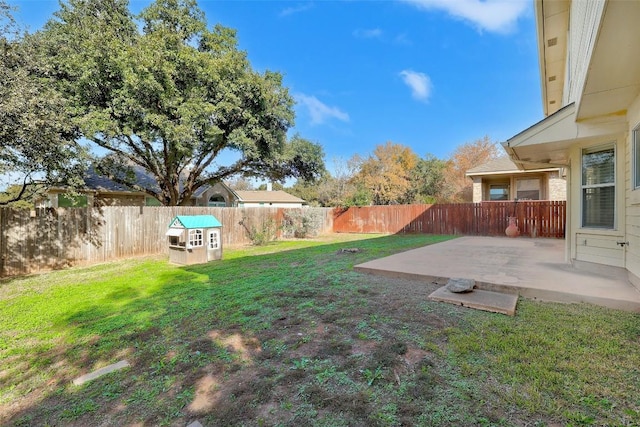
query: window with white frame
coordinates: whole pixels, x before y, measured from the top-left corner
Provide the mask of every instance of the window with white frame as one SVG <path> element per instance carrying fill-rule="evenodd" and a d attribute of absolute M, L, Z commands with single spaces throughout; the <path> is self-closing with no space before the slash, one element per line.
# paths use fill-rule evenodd
<path fill-rule="evenodd" d="M 203 230 L 201 229 L 193 229 L 189 230 L 189 246 L 192 247 L 199 247 L 203 246 Z"/>
<path fill-rule="evenodd" d="M 491 184 L 489 188 L 489 200 L 494 201 L 509 200 L 509 184 Z"/>
<path fill-rule="evenodd" d="M 218 249 L 219 247 L 219 233 L 215 230 L 213 230 L 209 232 L 209 249 Z"/>
<path fill-rule="evenodd" d="M 615 150 L 614 145 L 583 150 L 582 155 L 582 227 L 613 229 L 615 216 Z"/>
<path fill-rule="evenodd" d="M 633 149 L 633 188 L 635 189 L 640 188 L 640 125 L 638 125 L 633 131 L 632 137 L 633 139 L 632 143 Z"/>

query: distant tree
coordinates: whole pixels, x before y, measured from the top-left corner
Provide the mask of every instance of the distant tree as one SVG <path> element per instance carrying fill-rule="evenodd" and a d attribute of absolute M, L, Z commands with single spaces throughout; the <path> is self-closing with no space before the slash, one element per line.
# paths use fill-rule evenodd
<path fill-rule="evenodd" d="M 427 154 L 424 158 L 419 159 L 410 173 L 411 190 L 411 200 L 416 203 L 435 203 L 443 198 L 443 192 L 445 188 L 445 179 L 444 172 L 447 166 L 447 162 L 438 158 L 431 154 Z"/>
<path fill-rule="evenodd" d="M 357 185 L 352 192 L 348 193 L 344 199 L 339 206 L 343 207 L 362 206 L 369 206 L 375 203 L 370 189 L 365 188 L 361 185 Z"/>
<path fill-rule="evenodd" d="M 284 189 L 289 193 L 304 200 L 311 206 L 322 206 L 319 196 L 318 187 L 323 183 L 326 178 L 314 183 L 310 183 L 304 180 L 299 179 L 295 182 L 293 186 Z"/>
<path fill-rule="evenodd" d="M 20 32 L 13 19 L 10 8 L 4 0 L 0 0 L 0 188 L 7 190 L 0 196 L 0 205 L 6 205 L 30 198 L 48 186 L 79 186 L 82 180 L 84 150 L 74 141 L 78 134 L 71 121 L 69 105 L 46 77 L 50 70 L 39 60 L 39 39 Z"/>
<path fill-rule="evenodd" d="M 33 209 L 35 203 L 38 197 L 44 194 L 46 187 L 33 183 L 25 188 L 22 184 L 15 184 L 11 185 L 4 191 L 0 192 L 0 206 L 10 206 L 11 208 L 24 209 Z M 22 193 L 20 197 L 17 196 Z"/>
<path fill-rule="evenodd" d="M 232 178 L 225 181 L 226 185 L 228 185 L 231 189 L 236 190 L 244 191 L 249 190 L 254 190 L 254 185 L 250 180 L 245 178 L 241 176 L 237 176 Z"/>
<path fill-rule="evenodd" d="M 377 145 L 372 155 L 365 159 L 360 166 L 358 174 L 354 178 L 354 182 L 358 184 L 359 188 L 366 190 L 372 197 L 372 202 L 377 205 L 400 204 L 410 202 L 411 196 L 410 192 L 411 186 L 410 173 L 418 163 L 418 156 L 408 147 L 388 141 L 385 145 Z"/>
<path fill-rule="evenodd" d="M 466 143 L 457 147 L 451 156 L 444 172 L 446 186 L 443 193 L 445 199 L 452 202 L 472 202 L 472 195 L 473 183 L 465 174 L 467 170 L 483 164 L 499 157 L 502 151 L 497 143 L 492 141 L 487 135 L 485 137 L 474 141 Z"/>
<path fill-rule="evenodd" d="M 199 187 L 239 175 L 281 181 L 288 177 L 302 177 L 309 180 L 317 179 L 323 166 L 322 148 L 297 136 L 288 142 L 286 133 L 294 121 L 293 100 L 282 83 L 282 75 L 269 71 L 262 73 L 253 71 L 244 52 L 238 50 L 235 30 L 218 25 L 210 31 L 195 0 L 157 0 L 143 11 L 138 22 L 130 15 L 126 0 L 69 0 L 45 27 L 41 35 L 48 43 L 48 55 L 58 87 L 72 100 L 77 122 L 84 137 L 108 153 L 98 161 L 98 170 L 116 182 L 154 197 L 165 205 L 185 204 Z M 152 185 L 136 182 L 132 172 L 135 167 L 143 169 L 156 180 Z M 239 159 L 229 164 L 217 164 L 223 151 L 239 152 Z"/>
<path fill-rule="evenodd" d="M 272 183 L 271 184 L 271 189 L 274 191 L 285 190 L 284 185 L 278 182 L 274 182 Z M 257 190 L 262 191 L 266 191 L 268 188 L 268 184 L 262 184 L 258 186 Z"/>
<path fill-rule="evenodd" d="M 332 161 L 333 175 L 328 175 L 317 184 L 318 200 L 321 205 L 334 207 L 341 206 L 354 206 L 358 203 L 363 203 L 360 205 L 367 205 L 372 202 L 369 200 L 364 202 L 362 197 L 358 198 L 353 196 L 358 192 L 358 185 L 355 181 L 355 177 L 359 170 L 363 160 L 357 153 L 347 160 L 336 156 Z"/>

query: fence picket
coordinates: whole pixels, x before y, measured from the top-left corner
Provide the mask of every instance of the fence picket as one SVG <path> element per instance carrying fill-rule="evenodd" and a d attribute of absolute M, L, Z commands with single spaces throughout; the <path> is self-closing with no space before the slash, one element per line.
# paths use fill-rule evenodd
<path fill-rule="evenodd" d="M 286 209 L 278 208 L 245 208 L 153 207 L 104 207 L 99 208 L 43 209 L 32 211 L 0 208 L 0 277 L 33 273 L 78 264 L 92 264 L 123 257 L 167 253 L 167 242 L 164 233 L 170 221 L 178 214 L 188 215 L 213 214 L 223 223 L 223 245 L 249 244 L 250 240 L 244 227 L 239 224 L 243 220 L 257 226 L 271 219 L 281 226 Z M 305 208 L 320 211 L 323 223 L 321 232 L 458 234 L 471 235 L 504 235 L 508 217 L 516 211 L 517 222 L 523 236 L 563 238 L 565 233 L 566 202 L 534 201 L 521 201 L 516 204 L 512 202 L 490 202 L 462 204 L 405 205 L 340 208 Z"/>
<path fill-rule="evenodd" d="M 334 232 L 361 233 L 399 233 L 420 232 L 430 234 L 452 234 L 498 236 L 504 235 L 509 216 L 516 216 L 518 225 L 523 236 L 563 238 L 565 233 L 566 202 L 562 201 L 510 201 L 508 202 L 490 202 L 458 204 L 412 205 L 375 206 L 368 207 L 336 208 L 334 212 L 333 226 Z"/>
<path fill-rule="evenodd" d="M 251 243 L 246 231 L 239 223 L 244 217 L 249 222 L 259 227 L 267 220 L 272 219 L 280 226 L 288 209 L 280 208 L 250 208 L 244 209 L 228 208 L 174 207 L 103 207 L 99 208 L 38 209 L 34 211 L 0 208 L 0 277 L 27 274 L 79 264 L 93 264 L 124 257 L 169 253 L 165 232 L 171 220 L 177 215 L 194 215 L 211 214 L 217 217 L 223 225 L 222 241 L 224 245 L 239 245 Z M 317 211 L 322 220 L 321 233 L 332 232 L 333 210 L 329 208 L 304 208 L 309 211 Z"/>

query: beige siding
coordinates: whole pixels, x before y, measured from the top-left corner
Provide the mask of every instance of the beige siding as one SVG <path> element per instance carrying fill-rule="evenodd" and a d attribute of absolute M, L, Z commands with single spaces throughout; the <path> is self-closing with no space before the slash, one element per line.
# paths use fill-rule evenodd
<path fill-rule="evenodd" d="M 579 102 L 585 82 L 590 60 L 596 40 L 599 24 L 602 18 L 606 0 L 593 0 L 591 1 L 571 1 L 569 40 L 564 94 L 563 95 L 563 105 L 567 105 L 573 102 Z"/>
<path fill-rule="evenodd" d="M 624 248 L 616 243 L 625 239 L 620 235 L 605 235 L 582 233 L 577 233 L 576 238 L 576 260 L 602 264 L 618 267 L 624 267 Z"/>
<path fill-rule="evenodd" d="M 569 240 L 570 256 L 571 260 L 591 262 L 614 266 L 625 267 L 625 248 L 619 247 L 615 250 L 616 241 L 625 241 L 625 226 L 626 222 L 625 209 L 625 170 L 624 166 L 627 158 L 626 151 L 626 135 L 620 135 L 613 138 L 603 137 L 575 144 L 570 150 L 571 166 L 570 172 L 572 185 L 570 191 L 570 208 L 568 209 L 567 234 Z M 616 156 L 616 216 L 613 230 L 582 228 L 582 194 L 581 163 L 582 149 L 606 144 L 615 142 Z"/>
<path fill-rule="evenodd" d="M 625 200 L 626 212 L 626 240 L 630 243 L 626 248 L 625 265 L 630 274 L 637 278 L 640 277 L 640 189 L 633 189 L 633 129 L 640 125 L 640 96 L 630 106 L 627 117 L 629 126 L 626 148 L 628 160 L 625 163 L 625 182 L 626 196 Z M 633 281 L 637 285 L 637 281 Z"/>

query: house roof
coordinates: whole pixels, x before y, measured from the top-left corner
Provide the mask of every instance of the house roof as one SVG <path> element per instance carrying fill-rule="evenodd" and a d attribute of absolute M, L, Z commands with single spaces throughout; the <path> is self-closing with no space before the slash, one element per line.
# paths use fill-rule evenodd
<path fill-rule="evenodd" d="M 480 176 L 487 175 L 510 174 L 517 174 L 525 172 L 516 165 L 511 158 L 505 156 L 491 161 L 466 171 L 466 176 Z M 558 167 L 539 165 L 537 168 L 527 170 L 526 172 L 544 172 L 558 169 Z"/>
<path fill-rule="evenodd" d="M 98 173 L 93 166 L 88 168 L 84 178 L 85 187 L 89 189 L 99 191 L 122 192 L 127 192 L 136 191 L 124 185 L 117 183 L 110 179 Z M 144 187 L 157 189 L 157 183 L 145 170 L 136 165 L 133 169 L 137 183 Z"/>
<path fill-rule="evenodd" d="M 502 172 L 511 172 L 518 171 L 518 167 L 513 162 L 510 158 L 504 156 L 470 169 L 466 171 L 466 175 L 481 175 L 489 173 Z"/>
<path fill-rule="evenodd" d="M 238 202 L 248 202 L 271 203 L 304 203 L 305 201 L 284 191 L 279 190 L 273 191 L 245 191 L 235 190 L 234 192 L 238 197 Z"/>
<path fill-rule="evenodd" d="M 169 227 L 182 227 L 188 229 L 202 228 L 223 227 L 219 220 L 212 215 L 195 215 L 191 216 L 179 215 L 174 218 L 171 222 Z"/>

